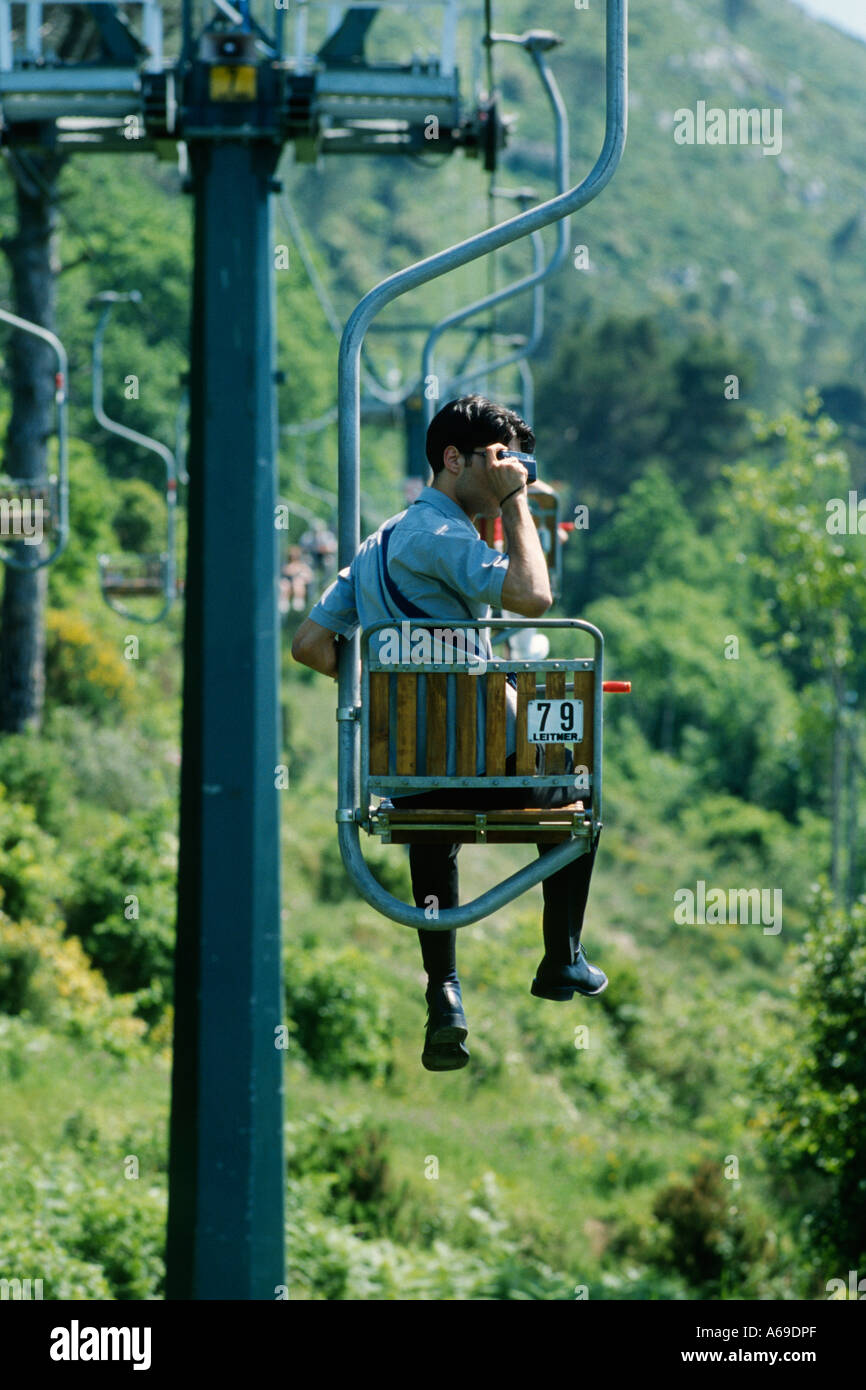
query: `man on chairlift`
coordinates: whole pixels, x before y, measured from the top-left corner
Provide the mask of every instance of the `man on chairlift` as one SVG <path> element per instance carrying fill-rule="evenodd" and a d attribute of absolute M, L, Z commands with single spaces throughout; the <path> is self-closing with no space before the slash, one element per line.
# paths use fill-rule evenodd
<path fill-rule="evenodd" d="M 531 618 L 543 616 L 552 603 L 548 566 L 527 499 L 527 483 L 534 480 L 534 433 L 518 414 L 475 394 L 448 402 L 433 419 L 427 433 L 426 452 L 434 477 L 413 503 L 364 541 L 351 565 L 342 570 L 298 629 L 291 650 L 295 660 L 336 679 L 339 642 L 379 621 L 399 623 L 405 619 L 488 620 L 494 608 Z M 543 957 L 531 986 L 533 996 L 555 1001 L 600 994 L 609 983 L 605 974 L 587 960 L 580 938 L 597 843 L 592 848 L 544 880 Z M 467 1028 L 456 964 L 456 931 L 420 930 L 418 934 L 427 978 L 427 1021 L 422 1065 L 431 1072 L 461 1069 L 468 1061 Z M 458 845 L 410 845 L 410 866 L 415 904 L 424 908 L 433 894 L 441 910 L 458 905 Z M 526 802 L 526 790 L 464 790 L 393 798 L 401 808 L 446 806 L 480 810 L 519 808 Z M 479 536 L 474 517 L 501 518 L 508 552 L 494 550 Z M 536 804 L 552 809 L 570 802 L 569 788 L 540 788 L 532 794 Z M 510 685 L 506 772 L 514 773 L 516 696 Z M 539 856 L 554 846 L 537 845 Z"/>

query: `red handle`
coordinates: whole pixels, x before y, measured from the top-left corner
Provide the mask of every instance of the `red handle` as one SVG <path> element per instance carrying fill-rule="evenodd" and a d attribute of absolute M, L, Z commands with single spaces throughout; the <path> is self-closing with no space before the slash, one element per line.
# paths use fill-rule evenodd
<path fill-rule="evenodd" d="M 606 693 L 631 693 L 632 686 L 630 681 L 604 681 L 602 689 Z"/>

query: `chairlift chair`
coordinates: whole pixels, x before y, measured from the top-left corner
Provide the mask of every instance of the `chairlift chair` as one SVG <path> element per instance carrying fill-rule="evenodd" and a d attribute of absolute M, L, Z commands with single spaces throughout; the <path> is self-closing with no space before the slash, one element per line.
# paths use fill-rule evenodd
<path fill-rule="evenodd" d="M 58 447 L 57 475 L 44 480 L 0 478 L 0 539 L 22 541 L 13 552 L 0 547 L 0 560 L 11 568 L 32 571 L 54 563 L 65 550 L 69 535 L 69 507 L 67 393 L 68 362 L 66 352 L 58 336 L 39 325 L 0 308 L 0 320 L 47 343 L 55 355 L 54 393 Z M 37 511 L 44 535 L 46 529 L 55 540 L 48 554 L 40 556 L 41 544 L 33 545 L 25 540 L 34 517 Z"/>
<path fill-rule="evenodd" d="M 166 468 L 167 546 L 160 554 L 123 555 L 115 558 L 105 554 L 98 556 L 101 593 L 108 606 L 124 618 L 150 625 L 160 622 L 166 617 L 178 595 L 176 572 L 176 535 L 177 463 L 174 453 L 157 439 L 147 436 L 108 417 L 104 410 L 103 347 L 107 325 L 116 303 L 141 303 L 141 295 L 138 291 L 123 292 L 105 291 L 95 296 L 93 302 L 103 306 L 93 339 L 93 409 L 95 418 L 109 432 L 141 446 L 161 458 Z M 147 615 L 132 610 L 117 600 L 127 596 L 164 598 L 162 605 L 156 613 Z"/>
<path fill-rule="evenodd" d="M 385 624 L 379 623 L 342 644 L 339 659 L 338 837 L 343 864 L 360 895 L 380 913 L 409 927 L 445 931 L 479 921 L 591 849 L 602 822 L 602 699 L 604 691 L 626 691 L 628 683 L 603 681 L 603 636 L 596 627 L 580 619 L 531 619 L 521 626 L 586 633 L 593 638 L 594 655 L 523 661 L 492 657 L 473 676 L 464 664 L 427 657 L 385 665 L 378 639 Z M 535 208 L 389 276 L 365 295 L 347 322 L 341 342 L 339 370 L 340 563 L 349 564 L 360 543 L 361 451 L 360 444 L 360 358 L 365 334 L 376 314 L 400 295 L 581 209 L 607 185 L 620 160 L 626 136 L 626 0 L 606 0 L 604 144 L 590 173 L 573 188 Z M 452 842 L 462 835 L 482 844 L 502 835 L 511 843 L 553 836 L 548 852 L 470 902 L 431 913 L 398 899 L 378 882 L 360 850 L 360 830 L 409 843 L 436 832 Z M 515 812 L 411 810 L 393 802 L 405 791 L 450 788 L 525 789 L 527 804 Z M 517 688 L 515 772 L 505 771 L 508 727 L 505 689 L 511 675 Z M 568 789 L 574 797 L 561 811 L 547 811 L 532 803 L 532 790 L 542 785 Z M 438 623 L 452 630 L 518 626 L 512 619 Z M 430 636 L 431 622 L 405 621 L 397 626 L 410 632 L 420 627 Z M 571 742 L 575 768 L 568 769 L 564 742 Z M 544 746 L 542 771 L 536 769 L 536 743 Z M 380 796 L 391 805 L 372 805 L 372 796 Z"/>

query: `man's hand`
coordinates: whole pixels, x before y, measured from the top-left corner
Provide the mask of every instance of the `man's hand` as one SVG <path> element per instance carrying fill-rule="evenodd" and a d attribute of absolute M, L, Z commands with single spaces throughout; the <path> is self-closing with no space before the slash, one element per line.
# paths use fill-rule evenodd
<path fill-rule="evenodd" d="M 518 459 L 501 457 L 508 452 L 505 445 L 497 442 L 484 448 L 485 460 L 484 469 L 492 506 L 491 515 L 495 516 L 498 512 L 501 503 L 508 495 L 528 483 L 528 470 Z"/>
<path fill-rule="evenodd" d="M 296 632 L 292 643 L 291 654 L 295 660 L 322 674 L 338 679 L 338 635 L 309 618 L 301 623 Z"/>

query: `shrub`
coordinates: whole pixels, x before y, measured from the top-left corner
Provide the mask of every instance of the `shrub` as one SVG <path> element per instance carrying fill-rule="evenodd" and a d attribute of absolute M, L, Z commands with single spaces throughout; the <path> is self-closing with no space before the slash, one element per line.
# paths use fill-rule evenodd
<path fill-rule="evenodd" d="M 75 885 L 66 903 L 67 932 L 78 937 L 114 992 L 151 991 L 156 981 L 163 987 L 158 999 L 171 998 L 175 907 L 176 847 L 172 833 L 166 827 L 164 808 L 157 807 L 134 817 L 98 849 L 85 850 L 75 862 L 73 873 Z M 133 894 L 138 900 L 138 918 L 127 918 L 124 913 L 134 909 L 124 901 Z M 152 1021 L 162 1007 L 159 1001 L 146 1012 L 143 1000 L 142 1015 Z"/>
<path fill-rule="evenodd" d="M 133 708 L 135 685 L 132 675 L 114 645 L 97 635 L 89 623 L 78 614 L 64 610 L 47 609 L 45 615 L 46 637 L 45 671 L 46 677 L 46 705 L 78 705 L 100 716 L 116 716 Z"/>
<path fill-rule="evenodd" d="M 125 816 L 150 808 L 158 801 L 176 793 L 177 770 L 165 760 L 162 771 L 154 764 L 161 749 L 147 742 L 137 729 L 128 725 L 115 727 L 97 724 L 81 710 L 70 706 L 59 706 L 51 712 L 48 737 L 63 749 L 74 750 L 66 754 L 61 778 L 63 789 L 71 783 L 76 795 L 105 809 Z M 56 754 L 44 737 L 40 747 L 48 749 L 49 769 L 61 755 Z M 0 781 L 4 780 L 0 762 Z"/>
<path fill-rule="evenodd" d="M 287 956 L 285 968 L 285 999 L 291 1033 L 304 1056 L 317 1073 L 328 1078 L 357 1075 L 367 1078 L 386 1078 L 391 1074 L 390 1017 L 381 999 L 379 975 L 375 967 L 355 947 L 346 947 L 336 951 L 320 948 L 305 954 L 294 950 Z"/>
<path fill-rule="evenodd" d="M 357 1117 L 347 1117 L 328 1111 L 317 1114 L 304 1124 L 291 1127 L 288 1164 L 290 1176 L 311 1174 L 327 1175 L 329 1187 L 328 1215 L 341 1222 L 364 1227 L 368 1232 L 385 1233 L 390 1229 L 407 1194 L 407 1183 L 395 1184 L 386 1148 L 388 1134 L 384 1128 L 369 1125 Z"/>
<path fill-rule="evenodd" d="M 753 1063 L 753 1081 L 770 1102 L 763 1116 L 764 1141 L 776 1169 L 791 1179 L 790 1204 L 803 1221 L 802 1231 L 811 1254 L 840 1274 L 866 1262 L 866 1114 L 862 1100 L 866 1087 L 866 1059 L 861 1035 L 866 992 L 866 899 L 860 898 L 847 912 L 834 908 L 829 893 L 823 888 L 816 899 L 814 925 L 798 950 L 798 967 L 794 990 L 794 1017 L 772 1054 L 758 1056 Z"/>
<path fill-rule="evenodd" d="M 166 526 L 166 510 L 164 501 L 150 484 L 141 479 L 130 479 L 113 485 L 117 490 L 118 504 L 112 518 L 113 527 L 123 550 L 142 553 L 159 553 L 165 548 Z"/>
<path fill-rule="evenodd" d="M 133 1017 L 134 1000 L 128 996 L 111 997 L 101 976 L 93 969 L 77 939 L 64 939 L 59 922 L 38 926 L 28 921 L 16 923 L 0 910 L 0 1011 L 61 1030 L 69 1036 L 80 1038 L 122 1056 L 135 1049 L 147 1028 L 142 1020 Z"/>
<path fill-rule="evenodd" d="M 164 1266 L 165 1216 L 162 1203 L 152 1200 L 130 1202 L 124 1190 L 115 1194 L 101 1188 L 89 1190 L 79 1213 L 80 1230 L 69 1246 L 75 1257 L 101 1265 L 114 1297 L 119 1300 L 141 1300 L 158 1297 L 163 1293 Z"/>
<path fill-rule="evenodd" d="M 728 1185 L 722 1176 L 717 1161 L 705 1160 L 688 1183 L 671 1184 L 657 1197 L 652 1213 L 666 1228 L 657 1250 L 657 1262 L 680 1273 L 703 1297 L 718 1298 L 741 1289 L 747 1281 L 753 1265 L 764 1253 L 765 1227 L 753 1213 L 748 1219 L 738 1206 L 731 1205 L 734 1184 Z"/>
<path fill-rule="evenodd" d="M 7 914 L 16 920 L 26 917 L 38 920 L 55 915 L 66 881 L 67 856 L 61 853 L 55 839 L 38 826 L 33 806 L 10 800 L 4 786 L 0 782 L 0 903 Z"/>
<path fill-rule="evenodd" d="M 63 833 L 68 813 L 68 805 L 72 792 L 70 771 L 62 750 L 33 730 L 17 734 L 7 733 L 0 740 L 0 784 L 4 785 L 12 801 L 25 803 L 33 807 L 38 825 L 52 835 L 59 836 Z"/>

